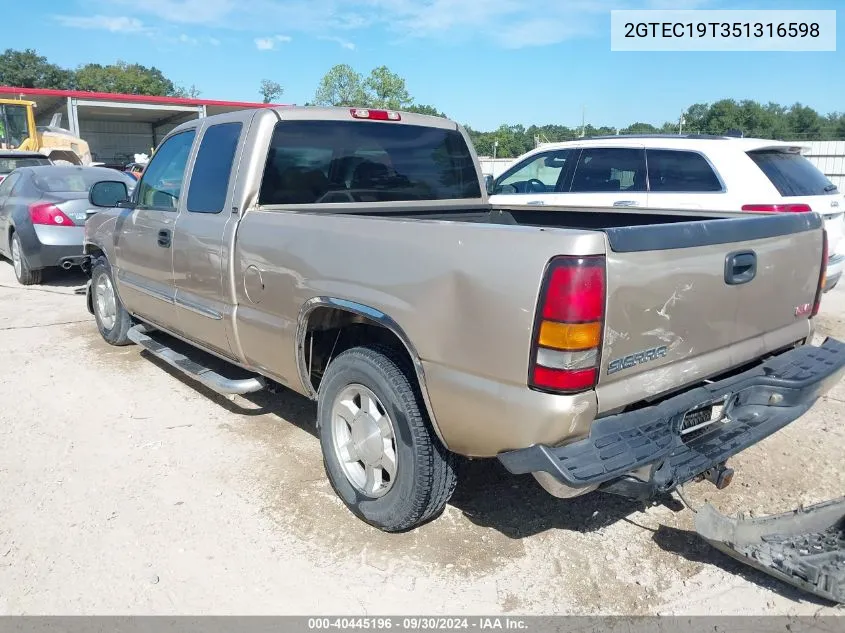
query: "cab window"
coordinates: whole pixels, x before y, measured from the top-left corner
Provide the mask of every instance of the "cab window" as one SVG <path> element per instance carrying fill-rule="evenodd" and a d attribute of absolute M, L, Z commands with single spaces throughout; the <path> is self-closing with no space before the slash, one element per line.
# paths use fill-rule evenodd
<path fill-rule="evenodd" d="M 144 175 L 138 187 L 138 206 L 145 208 L 176 211 L 181 194 L 185 172 L 192 145 L 196 134 L 195 130 L 190 130 L 175 135 L 169 138 L 161 144 L 145 170 Z"/>

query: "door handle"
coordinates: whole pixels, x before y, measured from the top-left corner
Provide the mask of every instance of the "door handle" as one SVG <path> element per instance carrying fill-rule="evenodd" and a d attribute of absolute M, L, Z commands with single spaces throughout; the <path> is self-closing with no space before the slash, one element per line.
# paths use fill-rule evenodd
<path fill-rule="evenodd" d="M 728 254 L 726 257 L 725 268 L 725 283 L 729 285 L 738 285 L 750 282 L 756 276 L 757 264 L 756 252 L 752 251 L 741 251 Z"/>
<path fill-rule="evenodd" d="M 638 202 L 634 201 L 617 201 L 613 203 L 614 208 L 615 207 L 632 207 L 637 206 L 640 204 Z"/>
<path fill-rule="evenodd" d="M 157 242 L 160 247 L 167 248 L 171 247 L 171 230 L 163 229 L 158 232 L 158 237 Z"/>

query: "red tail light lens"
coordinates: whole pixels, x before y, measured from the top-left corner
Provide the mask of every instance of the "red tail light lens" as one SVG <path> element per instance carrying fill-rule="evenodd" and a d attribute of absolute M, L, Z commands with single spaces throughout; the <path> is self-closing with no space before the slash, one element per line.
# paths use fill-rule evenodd
<path fill-rule="evenodd" d="M 67 226 L 74 226 L 73 221 L 58 208 L 54 205 L 49 203 L 42 203 L 29 206 L 29 213 L 32 223 L 38 225 Z"/>
<path fill-rule="evenodd" d="M 401 115 L 397 112 L 385 110 L 376 110 L 364 108 L 355 108 L 350 110 L 351 115 L 355 118 L 362 119 L 389 121 L 397 121 L 401 120 Z"/>
<path fill-rule="evenodd" d="M 742 206 L 742 211 L 777 213 L 788 213 L 811 212 L 812 210 L 810 206 L 806 204 L 750 204 Z"/>
<path fill-rule="evenodd" d="M 828 248 L 828 239 L 826 230 L 823 230 L 823 236 L 822 259 L 819 280 L 810 319 L 814 317 L 819 313 L 824 287 L 826 284 L 826 274 L 829 255 Z"/>
<path fill-rule="evenodd" d="M 539 299 L 533 342 L 529 384 L 532 388 L 555 393 L 575 393 L 593 388 L 597 384 L 599 357 L 603 329 L 605 294 L 605 256 L 557 257 L 548 266 Z"/>
<path fill-rule="evenodd" d="M 603 258 L 601 258 L 601 266 L 590 265 L 597 260 L 584 258 L 573 260 L 555 260 L 549 274 L 542 312 L 543 318 L 563 322 L 591 322 L 601 320 L 604 308 L 604 273 Z"/>

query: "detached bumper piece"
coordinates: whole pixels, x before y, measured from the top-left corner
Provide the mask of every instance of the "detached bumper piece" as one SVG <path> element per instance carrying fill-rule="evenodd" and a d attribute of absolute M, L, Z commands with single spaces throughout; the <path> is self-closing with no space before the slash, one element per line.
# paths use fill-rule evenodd
<path fill-rule="evenodd" d="M 725 517 L 708 504 L 698 511 L 695 522 L 696 532 L 714 547 L 736 559 L 783 581 L 831 601 L 845 603 L 845 497 L 779 515 L 749 519 Z"/>
<path fill-rule="evenodd" d="M 845 344 L 828 338 L 820 347 L 805 345 L 773 357 L 747 371 L 682 393 L 651 406 L 602 418 L 594 422 L 588 438 L 560 447 L 539 445 L 500 454 L 497 458 L 512 474 L 547 472 L 566 485 L 575 488 L 597 486 L 606 491 L 637 498 L 646 498 L 669 491 L 724 463 L 728 458 L 757 443 L 801 416 L 826 392 L 839 381 L 845 371 Z M 651 465 L 648 481 L 632 477 L 631 473 Z M 702 408 L 709 413 L 701 417 Z"/>

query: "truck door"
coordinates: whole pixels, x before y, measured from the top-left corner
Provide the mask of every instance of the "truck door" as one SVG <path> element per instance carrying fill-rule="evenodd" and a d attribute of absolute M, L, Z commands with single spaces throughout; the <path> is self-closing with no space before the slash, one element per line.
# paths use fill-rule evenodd
<path fill-rule="evenodd" d="M 195 341 L 227 357 L 233 356 L 226 331 L 235 302 L 226 279 L 227 264 L 238 216 L 233 211 L 233 195 L 230 184 L 237 169 L 246 129 L 243 113 L 233 113 L 226 119 L 217 118 L 214 124 L 203 126 L 198 149 L 189 181 L 185 208 L 178 218 L 174 232 L 173 261 L 175 284 L 175 306 L 180 330 Z"/>
<path fill-rule="evenodd" d="M 182 202 L 183 180 L 196 133 L 193 128 L 167 138 L 156 151 L 136 189 L 135 207 L 119 221 L 119 235 L 117 247 L 117 282 L 122 301 L 130 311 L 145 319 L 170 330 L 178 330 L 174 301 L 175 289 L 173 274 L 173 231 Z"/>

